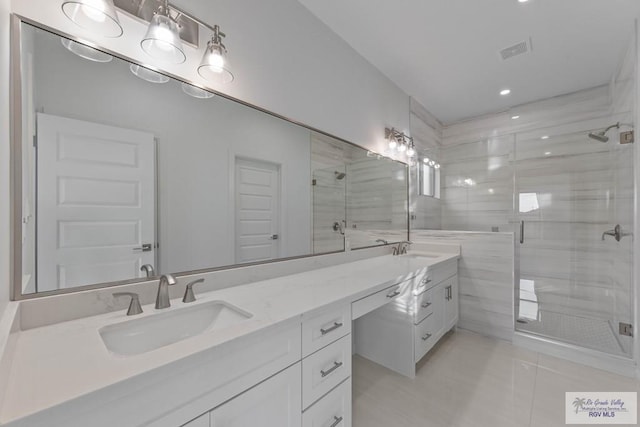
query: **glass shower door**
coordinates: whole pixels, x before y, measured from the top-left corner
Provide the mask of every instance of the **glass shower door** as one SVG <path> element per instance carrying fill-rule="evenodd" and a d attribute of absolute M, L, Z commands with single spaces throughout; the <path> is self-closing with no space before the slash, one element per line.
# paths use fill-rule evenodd
<path fill-rule="evenodd" d="M 619 241 L 603 233 L 619 224 L 625 235 L 633 229 L 633 158 L 631 145 L 620 145 L 615 137 L 605 144 L 588 138 L 588 133 L 606 127 L 611 120 L 598 119 L 544 130 L 516 135 L 514 160 L 515 182 L 515 222 L 519 224 L 516 243 L 519 254 L 519 273 L 516 277 L 516 329 L 587 348 L 621 356 L 631 356 L 633 338 L 619 334 L 619 323 L 632 323 L 633 314 L 632 271 L 632 236 L 625 236 Z"/>
<path fill-rule="evenodd" d="M 314 170 L 312 183 L 313 223 L 313 253 L 317 254 L 344 250 L 344 241 L 346 222 L 346 173 L 344 165 Z"/>

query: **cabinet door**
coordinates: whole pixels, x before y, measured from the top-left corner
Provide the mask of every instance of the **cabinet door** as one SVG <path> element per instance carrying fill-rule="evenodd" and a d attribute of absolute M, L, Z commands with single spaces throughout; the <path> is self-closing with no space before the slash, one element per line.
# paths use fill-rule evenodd
<path fill-rule="evenodd" d="M 205 413 L 199 417 L 183 425 L 182 427 L 210 427 L 210 413 Z"/>
<path fill-rule="evenodd" d="M 446 281 L 445 282 L 445 287 L 444 292 L 446 303 L 444 307 L 445 312 L 444 315 L 444 328 L 447 330 L 451 329 L 457 323 L 458 317 L 458 283 L 457 276 L 456 276 Z"/>
<path fill-rule="evenodd" d="M 301 427 L 301 365 L 298 363 L 215 409 L 211 413 L 211 427 Z"/>

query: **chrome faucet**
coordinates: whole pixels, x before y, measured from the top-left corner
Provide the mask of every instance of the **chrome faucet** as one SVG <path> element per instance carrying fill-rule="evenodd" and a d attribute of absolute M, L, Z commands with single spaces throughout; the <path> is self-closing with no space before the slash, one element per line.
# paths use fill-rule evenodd
<path fill-rule="evenodd" d="M 398 246 L 393 248 L 393 255 L 396 255 L 407 254 L 408 248 L 408 246 L 413 243 L 410 241 L 403 241 L 398 243 Z"/>
<path fill-rule="evenodd" d="M 145 264 L 140 267 L 140 271 L 145 272 L 145 275 L 147 278 L 152 277 L 156 274 L 155 273 L 153 266 L 150 264 Z"/>
<path fill-rule="evenodd" d="M 164 309 L 170 307 L 170 302 L 169 295 L 168 286 L 173 285 L 177 283 L 174 277 L 169 274 L 161 276 L 159 283 L 157 297 L 155 307 L 157 309 Z"/>
<path fill-rule="evenodd" d="M 615 226 L 613 230 L 606 231 L 602 234 L 602 238 L 603 242 L 605 240 L 605 236 L 612 236 L 614 237 L 616 241 L 620 242 L 621 239 L 626 236 L 631 235 L 628 233 L 623 233 L 620 225 L 619 224 Z"/>

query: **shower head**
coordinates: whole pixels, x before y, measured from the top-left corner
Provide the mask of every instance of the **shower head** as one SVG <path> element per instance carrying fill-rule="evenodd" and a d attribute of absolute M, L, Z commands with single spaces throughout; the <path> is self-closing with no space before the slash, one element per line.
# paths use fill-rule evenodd
<path fill-rule="evenodd" d="M 589 138 L 605 143 L 609 141 L 609 137 L 606 136 L 606 134 L 610 129 L 614 128 L 618 128 L 620 127 L 620 123 L 619 122 L 615 124 L 608 127 L 604 130 L 598 133 L 592 132 L 588 134 Z"/>
<path fill-rule="evenodd" d="M 604 132 L 600 132 L 598 133 L 589 133 L 589 138 L 605 143 L 609 141 L 609 137 L 605 136 Z"/>
<path fill-rule="evenodd" d="M 341 180 L 346 177 L 346 173 L 342 172 L 335 171 L 334 173 L 335 175 L 336 180 Z"/>

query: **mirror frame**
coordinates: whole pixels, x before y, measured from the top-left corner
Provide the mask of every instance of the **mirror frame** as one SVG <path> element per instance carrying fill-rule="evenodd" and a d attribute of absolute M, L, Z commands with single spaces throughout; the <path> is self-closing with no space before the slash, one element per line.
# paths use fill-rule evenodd
<path fill-rule="evenodd" d="M 10 238 L 12 251 L 10 257 L 10 275 L 12 282 L 10 300 L 17 301 L 111 287 L 158 280 L 159 275 L 146 278 L 136 278 L 111 282 L 107 282 L 29 294 L 22 294 L 22 143 L 22 51 L 21 53 L 23 23 L 37 28 L 57 36 L 62 37 L 87 45 L 121 60 L 140 65 L 160 73 L 170 78 L 208 91 L 223 98 L 317 133 L 324 135 L 342 143 L 350 145 L 400 164 L 404 166 L 407 180 L 406 191 L 407 195 L 406 202 L 407 219 L 406 224 L 406 240 L 409 241 L 410 229 L 410 164 L 394 159 L 318 129 L 215 90 L 208 88 L 148 64 L 141 63 L 128 57 L 104 48 L 86 40 L 55 29 L 12 12 L 10 30 L 10 193 Z M 327 252 L 286 257 L 263 261 L 222 266 L 172 273 L 176 277 L 180 277 L 211 272 L 300 259 L 384 246 L 385 245 L 373 245 L 363 247 Z M 399 242 L 388 242 L 389 245 Z"/>

